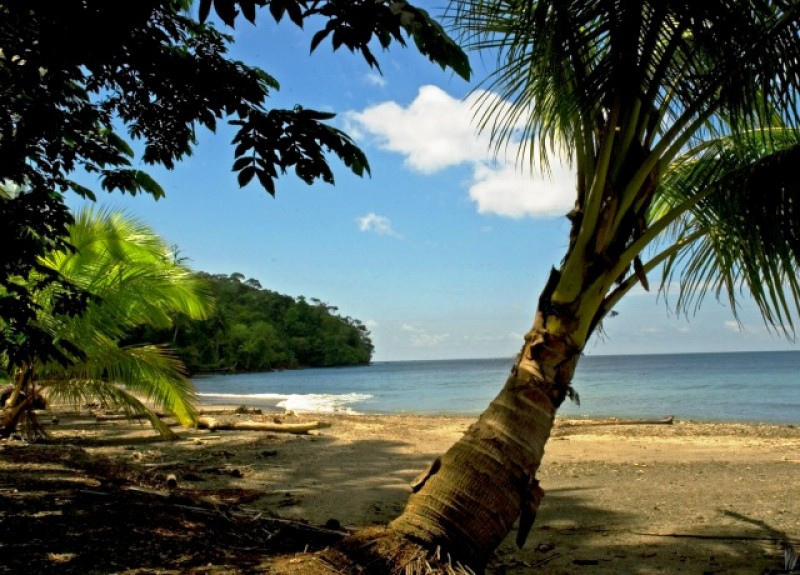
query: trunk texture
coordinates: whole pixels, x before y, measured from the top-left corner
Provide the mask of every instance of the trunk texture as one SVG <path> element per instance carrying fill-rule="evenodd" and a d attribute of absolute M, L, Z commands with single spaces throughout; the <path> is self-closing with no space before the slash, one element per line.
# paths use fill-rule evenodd
<path fill-rule="evenodd" d="M 518 516 L 520 521 L 517 543 L 521 546 L 527 537 L 543 494 L 536 477 L 553 424 L 557 408 L 572 391 L 570 384 L 580 351 L 563 333 L 571 333 L 577 321 L 562 310 L 556 315 L 549 299 L 559 274 L 554 271 L 540 301 L 536 320 L 502 390 L 480 417 L 454 445 L 412 484 L 413 493 L 404 512 L 389 525 L 389 529 L 431 550 L 438 548 L 456 560 L 481 570 L 489 556 L 509 532 Z M 548 329 L 548 323 L 558 326 L 557 330 Z"/>

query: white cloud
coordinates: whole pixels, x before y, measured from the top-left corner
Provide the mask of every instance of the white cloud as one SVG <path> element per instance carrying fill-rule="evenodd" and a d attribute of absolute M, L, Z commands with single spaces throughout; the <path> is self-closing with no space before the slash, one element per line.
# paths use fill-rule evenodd
<path fill-rule="evenodd" d="M 660 334 L 664 332 L 663 328 L 655 326 L 642 326 L 639 331 L 644 334 L 651 335 Z"/>
<path fill-rule="evenodd" d="M 368 84 L 378 87 L 382 88 L 387 85 L 387 80 L 381 75 L 372 71 L 364 76 L 364 81 Z"/>
<path fill-rule="evenodd" d="M 533 177 L 522 172 L 509 163 L 499 168 L 492 168 L 480 162 L 474 168 L 474 181 L 469 191 L 470 198 L 477 203 L 479 213 L 491 213 L 516 219 L 526 216 L 555 216 L 562 215 L 569 210 L 571 204 L 574 200 L 574 178 L 570 169 L 560 166 L 554 167 L 550 176 L 544 175 Z"/>
<path fill-rule="evenodd" d="M 350 112 L 347 117 L 368 133 L 374 135 L 382 148 L 405 155 L 407 165 L 416 171 L 430 173 L 452 166 L 467 162 L 479 161 L 487 156 L 488 140 L 476 137 L 471 121 L 472 114 L 469 103 L 457 100 L 435 86 L 422 86 L 417 97 L 406 109 L 392 101 L 379 104 L 358 112 Z"/>
<path fill-rule="evenodd" d="M 364 326 L 369 330 L 373 330 L 380 325 L 376 320 L 372 319 L 368 319 L 364 322 Z"/>
<path fill-rule="evenodd" d="M 475 335 L 464 335 L 462 340 L 473 342 L 503 342 L 511 340 L 518 341 L 522 340 L 524 336 L 514 333 L 510 333 L 506 334 L 497 334 L 491 335 L 487 334 Z"/>
<path fill-rule="evenodd" d="M 490 100 L 497 97 L 487 92 L 471 94 L 466 100 L 458 100 L 437 87 L 429 85 L 420 88 L 417 97 L 406 108 L 391 100 L 358 112 L 350 112 L 347 116 L 350 131 L 357 137 L 369 134 L 376 138 L 378 145 L 384 149 L 404 155 L 406 165 L 412 170 L 427 174 L 458 165 L 472 166 L 473 173 L 469 188 L 470 198 L 476 202 L 479 212 L 511 217 L 561 215 L 573 207 L 575 192 L 575 179 L 573 170 L 559 165 L 556 157 L 551 177 L 537 173 L 529 174 L 515 168 L 512 161 L 494 157 L 487 133 L 478 134 L 473 118 L 478 101 L 482 98 Z"/>
<path fill-rule="evenodd" d="M 398 238 L 401 237 L 394 229 L 389 219 L 374 213 L 370 213 L 357 219 L 360 231 L 374 233 L 381 236 L 390 236 Z"/>
<path fill-rule="evenodd" d="M 732 320 L 724 321 L 724 329 L 731 332 L 752 335 L 766 335 L 770 333 L 763 324 L 741 324 Z"/>
<path fill-rule="evenodd" d="M 447 340 L 450 336 L 450 333 L 436 334 L 428 333 L 426 329 L 408 324 L 401 324 L 401 330 L 408 333 L 409 333 L 409 342 L 414 347 L 435 347 Z"/>
<path fill-rule="evenodd" d="M 410 340 L 413 347 L 435 347 L 447 340 L 450 337 L 448 333 L 440 334 L 418 333 L 411 336 Z"/>
<path fill-rule="evenodd" d="M 738 322 L 731 320 L 724 322 L 724 329 L 731 332 L 739 333 L 743 331 L 742 326 Z"/>

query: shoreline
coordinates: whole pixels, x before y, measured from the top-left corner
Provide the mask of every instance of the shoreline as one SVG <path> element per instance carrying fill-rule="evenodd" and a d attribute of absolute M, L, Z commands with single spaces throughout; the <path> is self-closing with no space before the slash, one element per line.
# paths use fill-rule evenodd
<path fill-rule="evenodd" d="M 284 415 L 288 413 L 308 417 L 350 416 L 357 417 L 365 416 L 372 417 L 428 417 L 457 418 L 476 421 L 482 412 L 469 413 L 440 411 L 436 412 L 412 412 L 408 411 L 396 412 L 363 411 L 347 409 L 327 411 L 307 411 L 291 409 L 286 409 L 265 401 L 253 401 L 241 403 L 213 403 L 202 399 L 198 403 L 198 409 L 202 412 L 208 413 L 214 411 L 234 411 L 239 408 L 260 409 L 265 413 L 277 415 Z M 647 418 L 632 418 L 620 415 L 606 415 L 600 414 L 582 415 L 571 413 L 556 412 L 556 422 L 563 421 L 608 422 L 645 423 L 650 420 L 669 417 L 673 417 L 675 422 L 684 422 L 700 424 L 735 424 L 759 426 L 786 426 L 791 428 L 800 426 L 800 416 L 794 421 L 780 420 L 772 421 L 768 420 L 697 418 L 682 418 L 679 414 L 669 413 Z"/>
<path fill-rule="evenodd" d="M 527 545 L 520 551 L 513 545 L 514 530 L 499 548 L 489 575 L 578 573 L 589 560 L 592 575 L 623 573 L 758 573 L 781 564 L 780 539 L 800 540 L 800 520 L 795 506 L 800 497 L 800 427 L 789 424 L 705 423 L 677 420 L 671 425 L 615 425 L 605 421 L 558 418 L 538 475 L 546 495 Z M 75 489 L 104 490 L 97 470 L 114 470 L 118 481 L 165 493 L 164 481 L 168 473 L 177 477 L 177 492 L 249 512 L 322 526 L 332 518 L 348 529 L 386 523 L 402 511 L 410 491 L 409 482 L 457 439 L 476 418 L 441 415 L 287 415 L 276 412 L 236 414 L 223 406 L 203 404 L 203 408 L 233 420 L 304 422 L 319 420 L 331 426 L 305 435 L 243 431 L 217 431 L 177 428 L 179 441 L 160 442 L 148 424 L 126 421 L 98 421 L 86 414 L 61 413 L 58 425 L 44 421 L 55 445 L 0 441 L 0 487 L 13 486 L 13 492 L 0 490 L 0 497 L 30 497 L 40 489 L 42 472 Z M 0 533 L 13 553 L 15 534 Z M 198 533 L 199 540 L 207 547 L 214 534 Z M 103 541 L 104 546 L 126 545 L 126 541 Z M 46 464 L 36 463 L 47 454 Z"/>
<path fill-rule="evenodd" d="M 673 414 L 680 419 L 695 421 L 800 424 L 800 389 L 796 384 L 800 361 L 800 351 L 718 354 L 665 354 L 649 356 L 587 356 L 578 367 L 574 382 L 582 400 L 580 407 L 569 403 L 560 406 L 559 415 L 577 419 L 658 417 Z M 447 360 L 377 363 L 359 368 L 316 369 L 277 373 L 252 373 L 196 379 L 198 393 L 218 396 L 200 398 L 204 403 L 241 404 L 265 407 L 280 403 L 297 412 L 317 409 L 351 411 L 367 414 L 435 415 L 477 417 L 497 394 L 507 374 L 507 362 L 495 359 L 462 362 Z"/>

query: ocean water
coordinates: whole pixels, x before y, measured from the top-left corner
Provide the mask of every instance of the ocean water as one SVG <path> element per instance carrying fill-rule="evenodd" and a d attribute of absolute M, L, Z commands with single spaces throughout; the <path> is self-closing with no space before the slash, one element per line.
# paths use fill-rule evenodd
<path fill-rule="evenodd" d="M 769 352 L 611 356 L 588 356 L 581 359 L 573 384 L 580 396 L 580 406 L 566 401 L 559 413 L 571 417 L 602 417 L 651 418 L 672 415 L 679 419 L 785 423 L 800 424 L 800 351 Z M 511 359 L 480 359 L 395 362 L 377 362 L 369 366 L 197 377 L 193 380 L 203 401 L 212 403 L 257 406 L 271 406 L 302 412 L 393 413 L 479 415 L 499 391 L 511 366 Z"/>

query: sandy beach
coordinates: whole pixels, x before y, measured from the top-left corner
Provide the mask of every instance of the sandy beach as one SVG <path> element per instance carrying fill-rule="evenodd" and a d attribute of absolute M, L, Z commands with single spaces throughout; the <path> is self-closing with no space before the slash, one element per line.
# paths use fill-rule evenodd
<path fill-rule="evenodd" d="M 409 491 L 409 481 L 452 444 L 473 420 L 461 417 L 342 415 L 313 417 L 275 414 L 235 414 L 214 408 L 222 419 L 298 422 L 320 419 L 331 426 L 305 435 L 243 431 L 181 430 L 178 442 L 161 442 L 147 425 L 122 421 L 98 421 L 88 414 L 59 414 L 58 424 L 47 424 L 52 443 L 31 444 L 18 440 L 0 441 L 0 539 L 5 557 L 36 557 L 38 572 L 83 573 L 90 565 L 96 573 L 285 573 L 274 561 L 280 550 L 260 548 L 257 537 L 238 554 L 217 557 L 210 548 L 225 524 L 194 529 L 192 517 L 182 519 L 182 543 L 128 556 L 120 550 L 114 565 L 90 557 L 93 544 L 99 555 L 116 547 L 135 546 L 132 541 L 115 541 L 113 533 L 92 541 L 76 536 L 73 547 L 64 532 L 85 506 L 96 515 L 99 500 L 111 522 L 114 493 L 123 492 L 158 506 L 169 500 L 175 514 L 200 512 L 186 501 L 208 502 L 253 521 L 266 517 L 349 530 L 385 523 L 401 512 Z M 499 549 L 488 573 L 593 573 L 763 573 L 783 565 L 779 540 L 800 540 L 800 427 L 788 425 L 762 425 L 677 421 L 672 425 L 615 425 L 610 421 L 558 420 L 539 477 L 547 494 L 530 538 L 522 551 L 513 546 L 513 532 Z M 175 527 L 159 526 L 154 510 L 153 533 L 147 534 L 147 526 L 132 528 L 146 550 L 149 538 L 165 537 L 176 543 Z M 293 572 L 302 573 L 303 549 L 284 549 L 296 563 Z M 192 556 L 191 538 L 210 547 L 202 558 Z M 0 573 L 14 573 L 25 562 L 0 564 Z M 178 488 L 169 493 L 164 483 L 173 476 Z M 102 513 L 91 529 L 102 529 Z"/>

